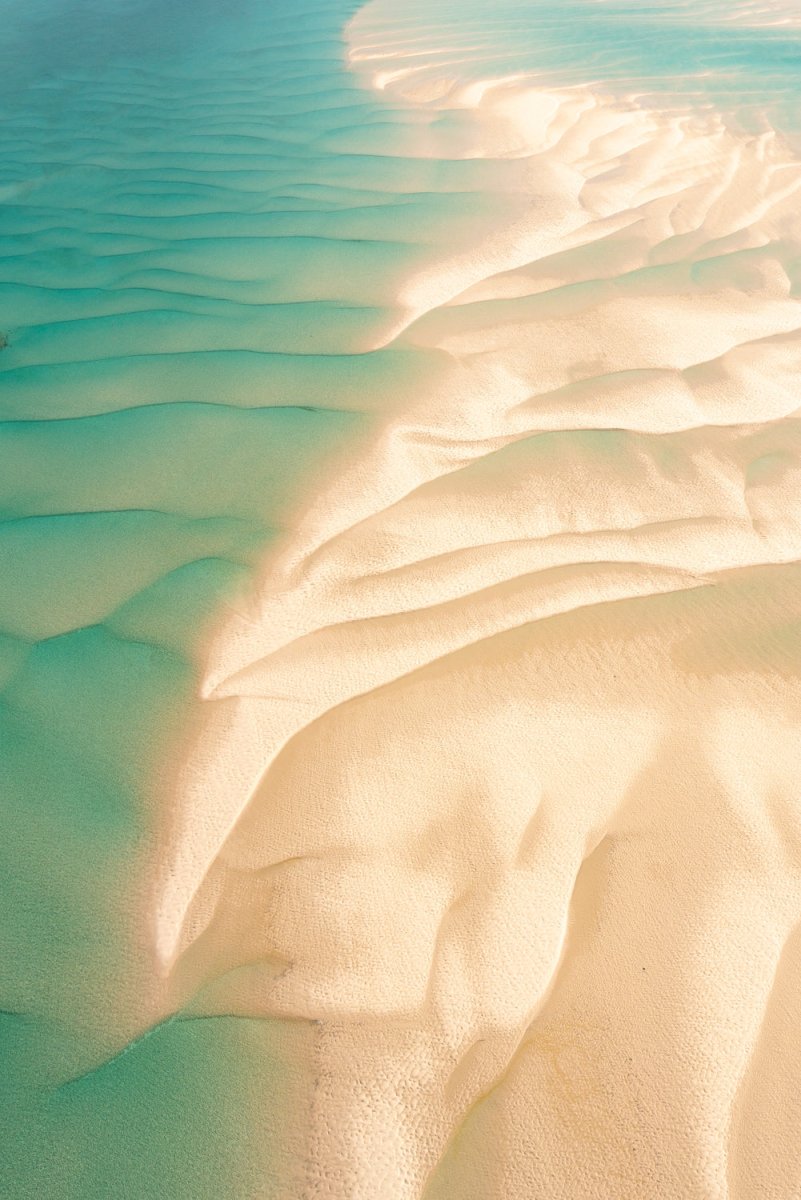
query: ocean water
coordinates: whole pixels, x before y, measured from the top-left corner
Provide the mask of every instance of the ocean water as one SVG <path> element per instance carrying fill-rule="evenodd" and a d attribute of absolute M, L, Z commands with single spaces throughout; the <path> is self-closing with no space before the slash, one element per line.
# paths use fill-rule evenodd
<path fill-rule="evenodd" d="M 198 681 L 207 635 L 227 607 L 235 607 L 271 547 L 285 543 L 320 478 L 357 450 L 395 403 L 437 375 L 443 355 L 394 341 L 415 313 L 409 286 L 467 248 L 516 206 L 490 164 L 464 155 L 461 117 L 431 119 L 370 91 L 346 65 L 344 28 L 358 6 L 350 0 L 219 0 L 73 3 L 69 0 L 1 0 L 0 11 L 0 847 L 0 1053 L 5 1084 L 0 1095 L 0 1195 L 22 1198 L 194 1200 L 286 1195 L 287 1123 L 305 1119 L 303 1063 L 310 1031 L 284 1023 L 179 1014 L 153 1024 L 149 906 L 150 858 L 164 817 L 153 797 L 196 712 Z M 492 6 L 437 4 L 438 54 L 461 79 L 528 72 L 560 85 L 592 82 L 666 103 L 720 107 L 797 129 L 801 28 L 769 27 L 753 5 L 503 2 Z"/>

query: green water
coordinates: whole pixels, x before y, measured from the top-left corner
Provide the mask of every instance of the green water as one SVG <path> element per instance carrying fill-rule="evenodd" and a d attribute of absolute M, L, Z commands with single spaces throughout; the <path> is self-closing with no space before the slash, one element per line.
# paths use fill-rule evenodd
<path fill-rule="evenodd" d="M 185 1198 L 281 1195 L 275 1132 L 289 1120 L 306 1036 L 263 1021 L 174 1019 L 141 1039 L 151 960 L 140 929 L 148 850 L 156 819 L 146 800 L 196 704 L 198 646 L 221 605 L 245 584 L 264 549 L 284 531 L 310 475 L 365 423 L 357 401 L 376 370 L 347 354 L 381 322 L 386 283 L 406 249 L 387 235 L 387 192 L 354 184 L 355 171 L 326 141 L 370 122 L 370 103 L 344 71 L 340 38 L 348 6 L 200 5 L 69 5 L 3 5 L 0 326 L 9 342 L 0 353 L 0 726 L 1 752 L 0 937 L 0 1193 L 5 1198 Z"/>

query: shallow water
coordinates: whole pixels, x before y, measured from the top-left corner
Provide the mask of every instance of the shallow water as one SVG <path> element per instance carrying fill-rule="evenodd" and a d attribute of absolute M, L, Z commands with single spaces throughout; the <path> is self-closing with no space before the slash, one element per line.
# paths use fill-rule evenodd
<path fill-rule="evenodd" d="M 376 316 L 367 284 L 397 253 L 378 239 L 354 245 L 352 277 L 342 278 L 355 197 L 373 204 L 384 196 L 354 187 L 325 139 L 369 118 L 369 106 L 341 65 L 340 33 L 348 7 L 237 5 L 132 5 L 3 5 L 0 325 L 9 339 L 0 359 L 2 718 L 2 988 L 4 1065 L 2 1187 L 6 1197 L 189 1197 L 254 1194 L 264 1186 L 269 1135 L 242 1120 L 256 1081 L 284 1105 L 287 1089 L 265 1024 L 219 1020 L 169 1023 L 97 1072 L 65 1085 L 114 1055 L 144 1024 L 134 994 L 147 992 L 149 959 L 136 918 L 153 820 L 144 798 L 194 695 L 194 656 L 205 622 L 286 522 L 304 479 L 361 421 L 350 393 L 364 372 L 314 357 L 316 350 L 344 353 Z"/>
<path fill-rule="evenodd" d="M 5 3 L 2 12 L 0 295 L 0 398 L 2 773 L 2 982 L 0 997 L 11 1087 L 4 1092 L 4 1196 L 185 1197 L 272 1194 L 269 1127 L 280 1126 L 300 1069 L 284 1084 L 287 1045 L 306 1036 L 280 1028 L 281 1060 L 269 1027 L 240 1020 L 176 1021 L 137 1041 L 155 1020 L 149 1000 L 154 967 L 148 918 L 149 853 L 165 818 L 152 799 L 196 706 L 198 667 L 206 630 L 235 599 L 272 541 L 281 541 L 324 464 L 369 427 L 370 414 L 395 390 L 415 386 L 429 355 L 379 349 L 399 317 L 399 283 L 432 257 L 428 239 L 447 238 L 455 192 L 463 225 L 491 217 L 492 205 L 463 164 L 414 158 L 415 118 L 399 121 L 345 69 L 342 32 L 353 5 L 94 5 Z M 242 1118 L 257 1081 L 264 1110 Z"/>
<path fill-rule="evenodd" d="M 345 65 L 344 29 L 355 3 L 86 3 L 4 0 L 0 7 L 0 325 L 7 342 L 0 351 L 0 735 L 2 746 L 0 890 L 0 1036 L 9 1084 L 0 1100 L 5 1180 L 0 1190 L 7 1197 L 168 1197 L 172 1200 L 287 1195 L 276 1130 L 303 1107 L 302 1062 L 309 1030 L 224 1016 L 200 1020 L 181 1014 L 149 1032 L 152 955 L 148 925 L 149 854 L 165 818 L 153 799 L 198 708 L 197 689 L 207 632 L 239 599 L 270 547 L 284 544 L 320 480 L 358 448 L 396 403 L 435 380 L 444 356 L 423 342 L 392 344 L 420 309 L 413 287 L 516 213 L 520 195 L 495 166 L 469 155 L 469 121 L 453 114 L 435 120 L 371 92 Z M 801 33 L 732 25 L 736 5 L 523 4 L 509 0 L 487 14 L 475 5 L 438 5 L 443 52 L 459 79 L 535 71 L 547 82 L 585 83 L 762 113 L 769 109 L 789 128 L 797 126 Z"/>

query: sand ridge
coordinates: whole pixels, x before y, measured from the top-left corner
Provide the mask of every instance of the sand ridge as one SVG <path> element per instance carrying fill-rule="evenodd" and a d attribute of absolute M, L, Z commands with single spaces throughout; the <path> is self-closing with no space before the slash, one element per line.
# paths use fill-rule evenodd
<path fill-rule="evenodd" d="M 417 154 L 487 162 L 512 201 L 487 232 L 409 275 L 400 293 L 404 318 L 376 348 L 425 350 L 439 369 L 389 406 L 356 454 L 347 452 L 264 568 L 260 585 L 213 641 L 202 691 L 209 707 L 178 785 L 181 805 L 160 887 L 158 938 L 164 967 L 198 1011 L 305 1017 L 319 1023 L 308 1174 L 298 1194 L 411 1200 L 420 1197 L 791 1197 L 800 1188 L 789 1113 L 760 1111 L 788 1012 L 799 1005 L 796 935 L 801 899 L 801 846 L 793 793 L 798 764 L 798 568 L 801 546 L 796 369 L 801 348 L 796 284 L 801 166 L 790 141 L 773 128 L 750 132 L 709 107 L 655 105 L 594 86 L 558 89 L 526 76 L 471 78 L 426 5 L 406 8 L 401 19 L 375 0 L 348 27 L 350 62 L 379 93 L 424 115 Z M 788 1064 L 778 1078 L 789 1105 L 796 1074 Z"/>

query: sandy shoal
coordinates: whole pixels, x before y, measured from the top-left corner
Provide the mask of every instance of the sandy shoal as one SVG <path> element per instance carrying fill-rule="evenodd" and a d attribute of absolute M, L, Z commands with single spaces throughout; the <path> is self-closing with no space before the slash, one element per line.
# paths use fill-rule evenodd
<path fill-rule="evenodd" d="M 393 105 L 416 106 L 432 133 L 419 152 L 440 155 L 448 121 L 458 135 L 454 157 L 491 161 L 516 201 L 493 229 L 404 278 L 397 299 L 404 318 L 372 348 L 425 348 L 442 368 L 412 394 L 399 393 L 359 454 L 343 455 L 263 570 L 259 586 L 219 631 L 208 654 L 203 722 L 183 764 L 157 882 L 157 936 L 169 1005 L 192 1001 L 193 1011 L 302 1018 L 317 1022 L 314 1086 L 297 1195 L 376 1200 L 555 1200 L 564 1196 L 623 1200 L 789 1200 L 801 1187 L 797 1148 L 801 1062 L 795 1028 L 801 1004 L 801 833 L 796 800 L 801 754 L 801 426 L 798 396 L 801 163 L 776 129 L 749 134 L 714 112 L 659 110 L 591 88 L 545 89 L 535 78 L 465 79 L 445 40 L 427 57 L 423 5 L 395 22 L 382 0 L 363 9 L 349 27 L 351 65 Z"/>

